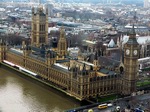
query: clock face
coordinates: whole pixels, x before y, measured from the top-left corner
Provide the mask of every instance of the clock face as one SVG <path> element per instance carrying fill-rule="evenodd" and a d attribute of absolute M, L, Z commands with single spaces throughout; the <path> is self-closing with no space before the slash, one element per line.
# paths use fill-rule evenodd
<path fill-rule="evenodd" d="M 133 51 L 134 55 L 137 55 L 137 50 L 135 50 Z"/>
<path fill-rule="evenodd" d="M 126 51 L 126 55 L 129 55 L 130 54 L 130 50 L 128 48 Z"/>

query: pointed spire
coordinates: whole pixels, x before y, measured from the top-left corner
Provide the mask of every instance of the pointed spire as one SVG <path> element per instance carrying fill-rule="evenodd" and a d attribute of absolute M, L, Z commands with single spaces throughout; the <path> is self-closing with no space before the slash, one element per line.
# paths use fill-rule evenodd
<path fill-rule="evenodd" d="M 65 34 L 64 31 L 64 27 L 62 26 L 60 30 L 60 38 L 64 38 Z"/>
<path fill-rule="evenodd" d="M 32 8 L 32 14 L 36 13 L 35 12 L 35 8 L 33 6 Z"/>
<path fill-rule="evenodd" d="M 95 54 L 94 60 L 98 60 L 98 55 L 97 50 Z"/>
<path fill-rule="evenodd" d="M 120 62 L 123 63 L 123 56 L 122 47 L 121 45 L 120 52 L 121 55 L 120 56 Z"/>
<path fill-rule="evenodd" d="M 122 39 L 119 43 L 120 55 L 121 53 L 120 57 L 120 61 L 122 64 L 123 60 L 123 56 L 122 58 L 123 54 L 122 50 L 123 48 L 123 41 Z"/>
<path fill-rule="evenodd" d="M 135 33 L 134 23 L 133 26 L 129 35 L 129 40 L 128 38 L 127 44 L 138 44 L 136 37 L 136 31 Z"/>
<path fill-rule="evenodd" d="M 86 69 L 85 62 L 83 65 L 83 69 L 81 70 L 85 71 Z"/>
<path fill-rule="evenodd" d="M 120 39 L 121 41 L 120 37 L 121 39 L 120 35 L 117 39 L 117 46 L 120 47 Z"/>
<path fill-rule="evenodd" d="M 136 24 L 137 19 L 136 12 L 135 10 L 133 17 L 133 23 L 132 28 L 130 34 L 132 35 L 136 35 L 135 28 L 134 29 L 134 24 Z"/>
<path fill-rule="evenodd" d="M 0 41 L 0 45 L 6 45 L 6 41 L 5 40 L 1 38 Z"/>
<path fill-rule="evenodd" d="M 25 41 L 22 41 L 22 48 L 25 49 Z"/>
<path fill-rule="evenodd" d="M 134 29 L 134 25 L 133 23 L 132 28 L 130 34 L 132 35 L 136 35 L 135 28 Z"/>

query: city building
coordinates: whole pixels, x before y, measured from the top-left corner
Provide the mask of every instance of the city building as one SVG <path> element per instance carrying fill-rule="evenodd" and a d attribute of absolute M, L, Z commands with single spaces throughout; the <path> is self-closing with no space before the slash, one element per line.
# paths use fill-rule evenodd
<path fill-rule="evenodd" d="M 137 62 L 139 55 L 139 45 L 136 39 L 136 35 L 134 25 L 130 33 L 129 38 L 127 42 L 124 46 L 124 52 L 123 57 L 120 61 L 116 61 L 100 55 L 98 51 L 95 48 L 95 53 L 93 50 L 92 62 L 86 61 L 82 52 L 81 52 L 74 56 L 78 58 L 70 58 L 67 52 L 67 44 L 63 27 L 60 30 L 60 35 L 57 48 L 56 49 L 50 48 L 47 44 L 48 29 L 47 10 L 45 14 L 42 7 L 38 7 L 37 12 L 33 7 L 32 12 L 32 26 L 31 45 L 27 45 L 23 40 L 22 46 L 15 48 L 10 47 L 4 43 L 6 42 L 1 40 L 0 49 L 0 62 L 3 63 L 5 59 L 15 65 L 20 66 L 37 74 L 41 78 L 50 82 L 55 86 L 60 89 L 66 91 L 68 95 L 75 97 L 77 99 L 82 100 L 98 96 L 104 96 L 114 94 L 130 95 L 136 91 L 136 85 L 138 66 L 138 62 Z"/>
<path fill-rule="evenodd" d="M 149 8 L 150 6 L 150 0 L 144 0 L 144 8 Z"/>
<path fill-rule="evenodd" d="M 32 9 L 32 28 L 31 37 L 32 35 L 31 45 L 34 46 L 38 47 L 42 45 L 42 44 L 46 44 L 47 46 L 48 42 L 48 11 L 46 8 L 46 13 L 44 13 L 44 10 L 42 6 L 39 6 L 37 9 L 33 8 Z"/>

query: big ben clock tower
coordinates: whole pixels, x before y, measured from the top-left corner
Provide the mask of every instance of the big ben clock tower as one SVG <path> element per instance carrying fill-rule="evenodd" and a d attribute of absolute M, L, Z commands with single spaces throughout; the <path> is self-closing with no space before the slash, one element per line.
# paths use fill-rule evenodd
<path fill-rule="evenodd" d="M 137 77 L 138 65 L 137 60 L 138 62 L 139 52 L 139 45 L 136 39 L 136 35 L 134 27 L 134 24 L 133 27 L 130 33 L 129 38 L 127 42 L 124 46 L 124 65 L 125 69 L 124 74 L 122 80 L 123 78 L 122 84 L 123 88 L 122 86 L 122 94 L 125 95 L 129 95 L 134 92 L 136 91 L 136 85 Z"/>

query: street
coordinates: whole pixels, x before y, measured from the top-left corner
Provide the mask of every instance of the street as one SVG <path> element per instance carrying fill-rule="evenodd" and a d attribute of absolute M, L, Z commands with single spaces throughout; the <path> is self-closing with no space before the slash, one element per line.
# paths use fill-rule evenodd
<path fill-rule="evenodd" d="M 125 109 L 132 110 L 136 108 L 140 108 L 144 110 L 147 109 L 149 109 L 150 107 L 150 93 L 148 93 L 146 94 L 134 96 L 130 96 L 125 98 L 121 98 L 114 101 L 112 101 L 113 106 L 111 107 L 109 107 L 105 109 L 101 109 L 101 110 L 97 107 L 89 108 L 91 109 L 95 112 L 110 112 L 115 110 L 116 106 L 120 106 L 120 109 L 121 111 Z M 89 109 L 85 109 L 85 110 L 82 111 L 84 112 L 88 112 Z"/>

